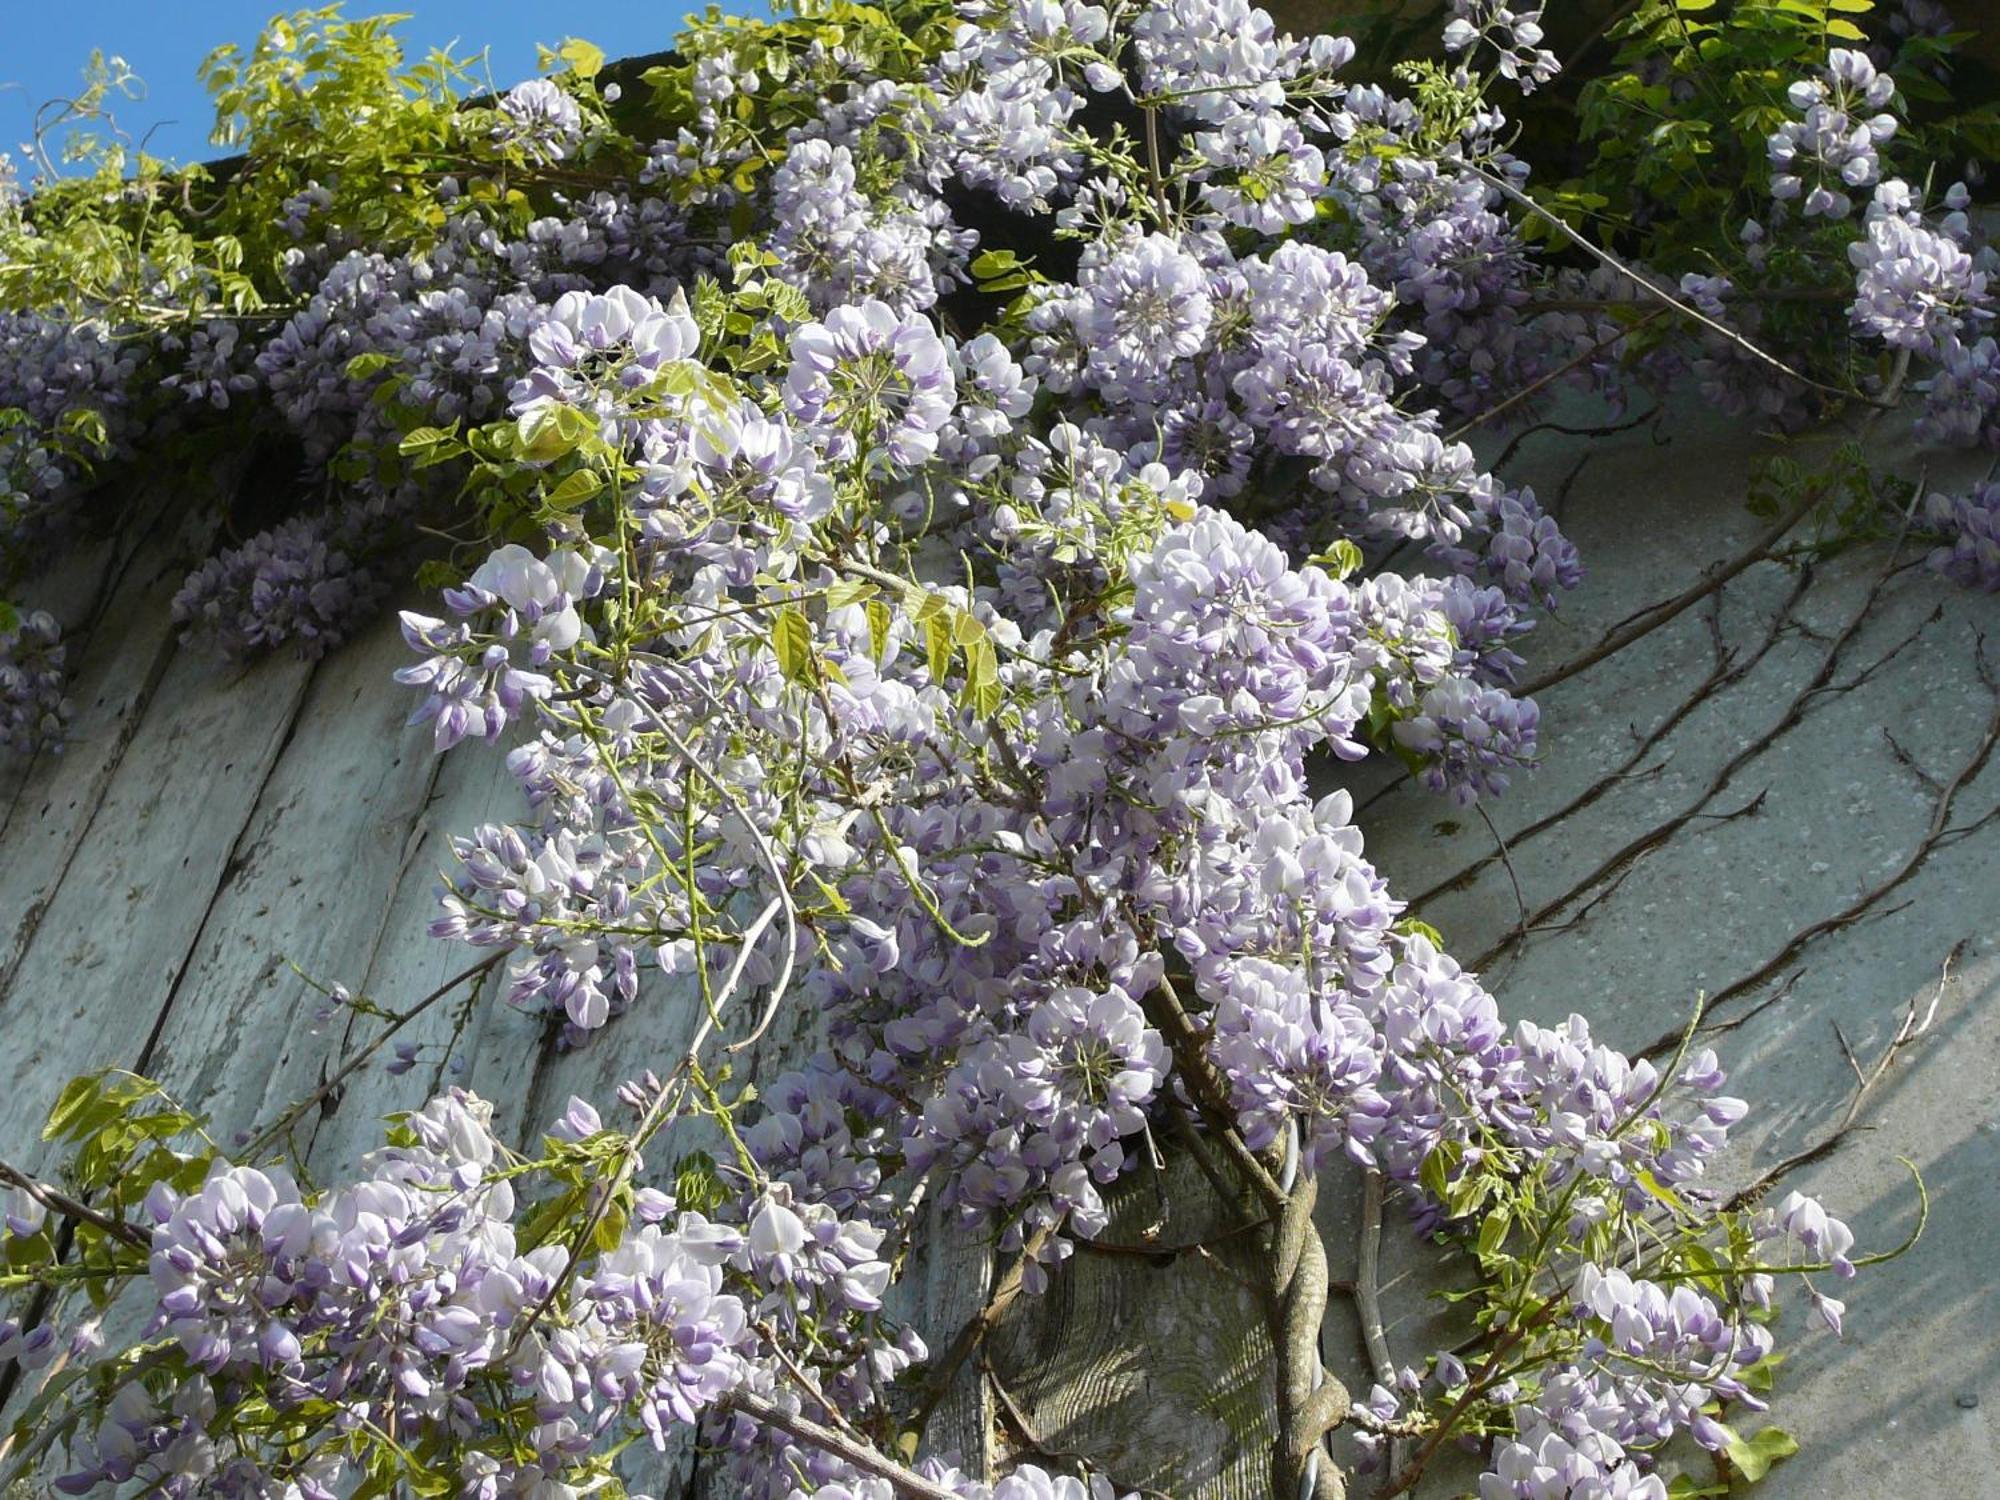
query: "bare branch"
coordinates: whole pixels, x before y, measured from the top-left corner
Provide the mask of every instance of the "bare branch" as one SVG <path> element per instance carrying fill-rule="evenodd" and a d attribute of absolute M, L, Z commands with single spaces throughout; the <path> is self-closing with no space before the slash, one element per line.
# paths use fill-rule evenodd
<path fill-rule="evenodd" d="M 46 1209 L 74 1222 L 88 1224 L 137 1249 L 150 1252 L 152 1242 L 150 1234 L 138 1226 L 103 1213 L 0 1159 L 0 1182 L 15 1187 Z"/>
<path fill-rule="evenodd" d="M 1918 998 L 1908 1001 L 1903 1018 L 1872 1067 L 1865 1072 L 1836 1024 L 1836 1035 L 1858 1082 L 1840 1121 L 1820 1141 L 1781 1160 L 1729 1199 L 1726 1207 L 1732 1211 L 1756 1202 L 1778 1182 L 1797 1169 L 1832 1154 L 1856 1128 L 1864 1105 L 1888 1072 L 1899 1054 L 1929 1031 L 1950 980 L 1952 967 L 1969 945 L 1970 937 L 1959 939 L 1945 957 L 1938 980 L 1920 1014 Z"/>

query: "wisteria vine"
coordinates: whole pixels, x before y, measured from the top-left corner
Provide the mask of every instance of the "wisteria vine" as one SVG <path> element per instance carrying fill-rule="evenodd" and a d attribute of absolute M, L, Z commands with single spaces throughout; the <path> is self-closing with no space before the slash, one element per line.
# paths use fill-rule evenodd
<path fill-rule="evenodd" d="M 44 1177 L 12 1169 L 0 1353 L 38 1392 L 6 1447 L 68 1494 L 538 1496 L 612 1492 L 623 1447 L 700 1442 L 734 1495 L 1082 1500 L 1110 1487 L 1024 1465 L 996 1480 L 925 1442 L 934 1354 L 887 1306 L 926 1198 L 993 1242 L 1032 1295 L 1109 1222 L 1110 1194 L 1174 1132 L 1205 1144 L 1268 1222 L 1276 1402 L 1271 1492 L 1330 1500 L 1371 1467 L 1393 1495 L 1457 1439 L 1482 1445 L 1481 1497 L 1665 1497 L 1679 1441 L 1757 1473 L 1789 1439 L 1741 1425 L 1767 1403 L 1778 1283 L 1801 1282 L 1817 1323 L 1841 1331 L 1841 1285 L 1873 1256 L 1813 1199 L 1729 1208 L 1704 1181 L 1745 1104 L 1691 1044 L 1658 1069 L 1598 1043 L 1585 1020 L 1512 1024 L 1369 864 L 1340 768 L 1379 754 L 1461 805 L 1499 795 L 1542 754 L 1538 705 L 1516 692 L 1520 639 L 1581 577 L 1578 555 L 1532 494 L 1480 469 L 1465 432 L 1580 387 L 1617 400 L 1689 379 L 1722 404 L 1788 423 L 1916 383 L 1936 437 L 2000 445 L 1990 251 L 1963 185 L 1938 191 L 1899 143 L 1900 67 L 1937 63 L 1908 5 L 1871 55 L 1846 0 L 1816 14 L 1811 70 L 1765 106 L 1755 217 L 1700 271 L 1631 217 L 1588 263 L 1564 256 L 1591 192 L 1537 188 L 1504 111 L 1559 84 L 1539 11 L 1454 0 L 1437 58 L 1359 79 L 1349 42 L 1286 37 L 1247 0 L 810 2 L 786 19 L 702 23 L 670 64 L 615 82 L 584 43 L 549 54 L 550 75 L 474 102 L 448 61 L 405 67 L 385 26 L 304 13 L 207 67 L 238 160 L 189 175 L 113 152 L 96 178 L 0 187 L 0 528 L 13 563 L 81 529 L 94 476 L 222 430 L 285 456 L 315 499 L 203 560 L 172 603 L 183 632 L 232 654 L 333 648 L 397 590 L 390 560 L 421 547 L 438 604 L 401 615 L 414 713 L 442 754 L 504 743 L 522 815 L 461 833 L 431 932 L 504 968 L 506 998 L 582 1046 L 635 1006 L 685 1007 L 694 1040 L 606 1101 L 573 1100 L 534 1145 L 497 1138 L 488 1105 L 456 1089 L 399 1118 L 353 1177 L 313 1184 L 264 1136 L 225 1149 L 156 1086 L 118 1074 L 77 1081 L 49 1123 L 67 1161 Z M 1464 1341 L 1361 1393 L 1318 1359 L 1327 1267 L 1312 1216 L 1320 1179 L 1350 1165 L 1384 1183 L 1479 1273 Z M 0 744 L 52 747 L 67 717 L 62 630 L 48 612 L 9 612 L 0 639 Z M 1949 579 L 2000 588 L 2000 506 L 1991 487 L 1929 499 L 1919 519 Z M 819 1052 L 748 1102 L 727 1097 L 719 1058 L 789 1007 L 811 1016 Z M 1619 24 L 1633 89 L 1665 88 L 1705 7 L 1640 5 Z M 1791 339 L 1779 294 L 1844 279 L 1837 338 Z"/>

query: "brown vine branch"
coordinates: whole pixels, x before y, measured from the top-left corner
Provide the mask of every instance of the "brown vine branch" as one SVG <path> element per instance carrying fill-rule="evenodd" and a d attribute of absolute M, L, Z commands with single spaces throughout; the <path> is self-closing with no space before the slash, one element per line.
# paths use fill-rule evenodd
<path fill-rule="evenodd" d="M 1861 601 L 1828 644 L 1812 677 L 1795 693 L 1780 717 L 1745 745 L 1716 772 L 1696 800 L 1663 823 L 1633 838 L 1558 896 L 1543 904 L 1533 915 L 1528 930 L 1537 929 L 1577 899 L 1669 839 L 1694 820 L 1729 786 L 1738 772 L 1801 722 L 1820 695 L 1850 691 L 1881 665 L 1881 661 L 1905 648 L 1914 635 L 1899 643 L 1852 682 L 1835 687 L 1832 678 L 1843 654 L 1875 607 L 1893 574 L 1897 546 Z M 1467 968 L 1482 970 L 1520 938 L 1518 928 L 1468 964 Z M 1766 978 L 1789 959 L 1795 948 L 1781 955 L 1759 975 Z M 1679 1033 L 1673 1033 L 1664 1046 L 1670 1047 Z"/>
<path fill-rule="evenodd" d="M 1354 1295 L 1362 1335 L 1376 1383 L 1389 1390 L 1396 1388 L 1396 1373 L 1380 1302 L 1380 1260 L 1385 1182 L 1380 1170 L 1370 1170 L 1365 1174 Z M 1403 1467 L 1403 1438 L 1409 1434 L 1395 1431 L 1395 1424 L 1373 1421 L 1368 1428 L 1386 1437 L 1385 1471 L 1393 1475 Z M 1359 1418 L 1366 1409 L 1357 1407 L 1351 1415 Z"/>
<path fill-rule="evenodd" d="M 134 1248 L 150 1252 L 152 1242 L 149 1234 L 138 1226 L 103 1213 L 0 1159 L 0 1182 L 17 1188 L 46 1209 L 74 1222 L 88 1224 Z"/>
<path fill-rule="evenodd" d="M 1461 424 L 1446 435 L 1445 441 L 1454 442 L 1511 409 L 1546 386 L 1566 375 L 1612 345 L 1620 342 L 1642 328 L 1666 315 L 1666 309 L 1656 309 L 1637 320 L 1630 326 L 1595 341 L 1578 354 Z"/>
<path fill-rule="evenodd" d="M 1853 301 L 1853 287 L 1837 287 L 1784 287 L 1764 289 L 1737 289 L 1724 296 L 1724 302 L 1764 304 L 1811 303 Z M 1600 311 L 1635 305 L 1630 301 L 1611 298 L 1576 297 L 1531 298 L 1517 309 L 1523 317 L 1544 313 L 1576 311 Z"/>
<path fill-rule="evenodd" d="M 1386 1388 L 1395 1388 L 1395 1368 L 1387 1340 L 1379 1293 L 1379 1263 L 1383 1222 L 1384 1180 L 1380 1171 L 1370 1170 L 1365 1174 L 1361 1224 L 1359 1229 L 1355 1294 L 1363 1338 L 1375 1379 Z"/>
<path fill-rule="evenodd" d="M 1970 754 L 1939 786 L 1925 831 L 1891 874 L 1835 913 L 1800 927 L 1768 960 L 1716 992 L 1708 1001 L 1709 1012 L 1771 979 L 1814 939 L 1854 924 L 1915 875 L 1938 848 L 1959 832 L 1950 826 L 1951 813 L 1960 791 L 1983 770 L 2000 740 L 2000 684 L 1986 660 L 1983 636 L 1975 653 L 1980 675 L 1994 701 L 1985 729 Z M 1669 1034 L 1656 1039 L 1634 1056 L 1651 1057 L 1670 1049 L 1679 1038 Z"/>
<path fill-rule="evenodd" d="M 718 1410 L 736 1410 L 755 1421 L 840 1458 L 863 1472 L 887 1482 L 898 1495 L 920 1500 L 960 1500 L 958 1494 L 886 1457 L 871 1445 L 855 1440 L 836 1430 L 796 1414 L 747 1391 L 738 1390 L 725 1395 L 718 1403 Z"/>
<path fill-rule="evenodd" d="M 1634 417 L 1603 425 L 1593 426 L 1576 426 L 1550 421 L 1536 423 L 1514 434 L 1507 445 L 1488 467 L 1493 473 L 1503 469 L 1519 448 L 1529 438 L 1546 432 L 1575 437 L 1601 438 L 1632 430 L 1660 417 L 1663 408 L 1657 403 Z M 1655 436 L 1655 445 L 1660 446 L 1666 441 Z"/>
<path fill-rule="evenodd" d="M 277 1120 L 253 1137 L 237 1154 L 241 1160 L 251 1160 L 288 1133 L 314 1106 L 337 1093 L 348 1078 L 362 1067 L 396 1034 L 465 982 L 481 977 L 505 960 L 505 949 L 453 975 L 412 1005 L 391 1017 L 388 1025 L 306 1096 L 292 1104 Z"/>
<path fill-rule="evenodd" d="M 1265 1164 L 1249 1149 L 1236 1129 L 1226 1086 L 1205 1054 L 1203 1034 L 1181 1002 L 1170 979 L 1164 976 L 1143 1002 L 1148 1017 L 1161 1032 L 1174 1056 L 1176 1068 L 1210 1131 L 1272 1212 L 1282 1214 L 1289 1197 Z"/>
<path fill-rule="evenodd" d="M 1147 1486 L 1134 1485 L 1116 1478 L 1091 1456 L 1080 1451 L 1055 1447 L 1044 1437 L 1004 1383 L 998 1372 L 982 1354 L 978 1365 L 1007 1421 L 1014 1429 L 1026 1450 L 1039 1458 L 1053 1462 L 1073 1464 L 1110 1481 L 1114 1490 L 1121 1495 L 1135 1494 L 1155 1500 L 1176 1500 L 1172 1493 Z"/>
<path fill-rule="evenodd" d="M 1917 996 L 1907 1002 L 1902 1020 L 1874 1064 L 1864 1073 L 1836 1023 L 1836 1035 L 1858 1081 L 1839 1123 L 1815 1144 L 1789 1155 L 1732 1196 L 1724 1207 L 1731 1212 L 1757 1202 L 1772 1186 L 1797 1169 L 1832 1154 L 1857 1127 L 1861 1110 L 1900 1052 L 1927 1033 L 1935 1018 L 1951 976 L 1952 967 L 1970 944 L 1969 937 L 1961 937 L 1944 958 L 1938 981 L 1921 1013 Z"/>
<path fill-rule="evenodd" d="M 1345 1386 L 1321 1366 L 1318 1343 L 1329 1294 L 1327 1257 L 1312 1218 L 1317 1199 L 1317 1176 L 1301 1163 L 1274 1232 L 1271 1320 L 1277 1362 L 1277 1431 L 1272 1460 L 1273 1493 L 1289 1500 L 1345 1500 L 1345 1481 L 1322 1447 L 1325 1434 L 1346 1419 L 1351 1403 Z M 1295 1137 L 1291 1148 L 1295 1158 L 1304 1151 L 1303 1143 Z"/>
<path fill-rule="evenodd" d="M 1481 1369 L 1420 1444 L 1414 1456 L 1377 1491 L 1376 1500 L 1389 1500 L 1408 1491 L 1419 1482 L 1428 1464 L 1475 1404 L 1498 1381 L 1505 1357 L 1535 1329 L 1552 1318 L 1566 1305 L 1565 1299 L 1552 1295 L 1533 1316 L 1501 1332 Z"/>
<path fill-rule="evenodd" d="M 922 1435 L 950 1390 L 961 1368 L 1020 1295 L 1027 1266 L 1046 1244 L 1053 1232 L 1046 1226 L 1030 1234 L 1013 1263 L 996 1284 L 986 1303 L 963 1324 L 949 1347 L 926 1381 L 907 1430 Z"/>
<path fill-rule="evenodd" d="M 1895 405 L 1894 401 L 1823 383 L 1791 367 L 1734 329 L 1679 298 L 1598 245 L 1502 177 L 1468 162 L 1466 168 L 1520 208 L 1539 216 L 1573 245 L 1630 280 L 1651 298 L 1719 336 L 1756 359 L 1806 387 L 1840 398 L 1882 408 Z"/>
<path fill-rule="evenodd" d="M 1769 557 L 1778 542 L 1824 498 L 1827 486 L 1824 482 L 1810 485 L 1751 546 L 1678 595 L 1642 610 L 1624 624 L 1609 631 L 1593 647 L 1517 689 L 1517 696 L 1532 696 L 1581 673 L 1666 624 L 1717 591 L 1754 564 Z"/>
<path fill-rule="evenodd" d="M 839 1430 L 857 1443 L 866 1441 L 834 1404 L 828 1401 L 814 1379 L 784 1348 L 776 1329 L 767 1321 L 759 1320 L 754 1326 L 774 1355 L 794 1382 L 821 1410 L 825 1411 Z"/>
<path fill-rule="evenodd" d="M 1734 657 L 1723 643 L 1720 624 L 1720 592 L 1711 597 L 1709 625 L 1715 663 L 1708 676 L 1655 727 L 1637 738 L 1633 749 L 1624 760 L 1563 805 L 1513 833 L 1508 842 L 1514 849 L 1555 827 L 1634 776 L 1655 776 L 1662 767 L 1635 774 L 1635 767 L 1711 696 L 1733 687 L 1760 663 L 1780 638 L 1794 608 L 1804 593 L 1811 576 L 1802 569 L 1791 591 L 1755 650 L 1743 658 Z M 1496 853 L 1480 857 L 1451 876 L 1439 881 L 1410 899 L 1411 909 L 1418 909 L 1441 894 L 1460 886 L 1499 857 Z"/>

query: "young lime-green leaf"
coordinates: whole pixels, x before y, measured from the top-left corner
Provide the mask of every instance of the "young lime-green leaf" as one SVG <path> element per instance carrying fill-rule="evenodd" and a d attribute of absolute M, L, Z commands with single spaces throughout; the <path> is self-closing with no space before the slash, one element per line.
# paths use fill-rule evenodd
<path fill-rule="evenodd" d="M 398 453 L 417 460 L 416 467 L 425 468 L 448 460 L 466 451 L 456 435 L 456 422 L 449 429 L 430 426 L 419 426 L 406 433 L 398 442 Z"/>
<path fill-rule="evenodd" d="M 828 609 L 841 609 L 859 601 L 873 597 L 877 587 L 871 580 L 844 580 L 832 586 L 827 592 L 826 601 Z"/>
<path fill-rule="evenodd" d="M 1440 931 L 1430 924 L 1414 917 L 1406 917 L 1396 923 L 1392 930 L 1401 935 L 1409 937 L 1421 937 L 1442 951 L 1446 947 Z"/>
<path fill-rule="evenodd" d="M 1352 574 L 1362 566 L 1364 559 L 1360 547 L 1348 539 L 1342 538 L 1337 540 L 1322 553 L 1310 559 L 1336 579 L 1344 579 Z"/>
<path fill-rule="evenodd" d="M 892 616 L 889 606 L 879 598 L 872 598 L 867 602 L 866 611 L 870 635 L 871 654 L 879 663 L 889 646 Z"/>
<path fill-rule="evenodd" d="M 965 645 L 966 677 L 964 700 L 975 713 L 984 719 L 997 711 L 1004 699 L 993 642 L 982 634 L 979 638 Z"/>
<path fill-rule="evenodd" d="M 102 1081 L 98 1074 L 73 1078 L 62 1090 L 47 1119 L 42 1135 L 44 1141 L 54 1140 L 70 1132 L 101 1097 Z"/>
<path fill-rule="evenodd" d="M 1774 1352 L 1761 1358 L 1753 1364 L 1738 1372 L 1737 1377 L 1748 1389 L 1760 1392 L 1770 1392 L 1774 1387 L 1776 1370 L 1784 1362 L 1786 1355 Z"/>
<path fill-rule="evenodd" d="M 952 635 L 943 615 L 940 611 L 923 620 L 929 669 L 933 682 L 942 683 L 948 673 L 954 650 Z"/>
<path fill-rule="evenodd" d="M 545 494 L 544 501 L 549 507 L 559 510 L 573 509 L 587 502 L 603 488 L 603 481 L 595 470 L 586 468 L 573 471 Z"/>
<path fill-rule="evenodd" d="M 593 430 L 590 420 L 575 408 L 562 405 L 551 405 L 524 413 L 517 421 L 518 449 L 522 456 L 534 462 L 552 462 L 575 450 Z"/>
<path fill-rule="evenodd" d="M 1443 1202 L 1449 1195 L 1451 1184 L 1451 1172 L 1456 1163 L 1458 1152 L 1455 1143 L 1447 1140 L 1432 1149 L 1426 1156 L 1420 1168 L 1419 1182 L 1434 1199 Z"/>
<path fill-rule="evenodd" d="M 1763 1428 L 1746 1440 L 1732 1432 L 1725 1450 L 1728 1459 L 1747 1482 L 1754 1483 L 1764 1478 L 1775 1464 L 1797 1453 L 1799 1449 L 1798 1441 L 1782 1428 L 1771 1426 Z"/>
<path fill-rule="evenodd" d="M 772 645 L 782 674 L 788 681 L 808 685 L 814 681 L 814 663 L 811 627 L 802 610 L 795 606 L 786 606 L 778 611 L 772 624 Z"/>
<path fill-rule="evenodd" d="M 1636 1174 L 1639 1183 L 1646 1192 L 1665 1205 L 1678 1211 L 1685 1207 L 1684 1203 L 1672 1189 L 1663 1183 L 1648 1170 L 1642 1169 Z"/>
<path fill-rule="evenodd" d="M 594 78 L 601 70 L 605 61 L 605 54 L 602 49 L 581 38 L 567 38 L 559 49 L 558 55 L 578 77 L 586 79 Z"/>

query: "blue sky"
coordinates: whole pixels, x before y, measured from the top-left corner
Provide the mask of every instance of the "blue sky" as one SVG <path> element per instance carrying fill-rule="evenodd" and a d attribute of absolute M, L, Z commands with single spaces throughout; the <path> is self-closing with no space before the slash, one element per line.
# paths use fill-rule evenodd
<path fill-rule="evenodd" d="M 120 125 L 136 138 L 153 129 L 149 150 L 179 160 L 203 160 L 219 153 L 206 142 L 212 116 L 195 71 L 206 53 L 226 40 L 248 45 L 272 15 L 293 8 L 278 0 L 0 0 L 0 150 L 14 152 L 31 132 L 36 109 L 44 100 L 75 93 L 83 66 L 94 48 L 122 56 L 146 83 L 146 98 L 124 102 L 116 111 Z M 349 0 L 344 12 L 351 17 L 393 12 L 412 15 L 399 29 L 411 56 L 454 41 L 460 54 L 487 50 L 491 75 L 501 85 L 534 75 L 536 42 L 556 43 L 571 33 L 592 41 L 613 58 L 663 50 L 681 28 L 680 16 L 701 6 L 696 0 L 596 0 L 592 4 L 565 5 L 529 0 Z M 723 10 L 765 13 L 761 0 L 722 0 Z"/>

